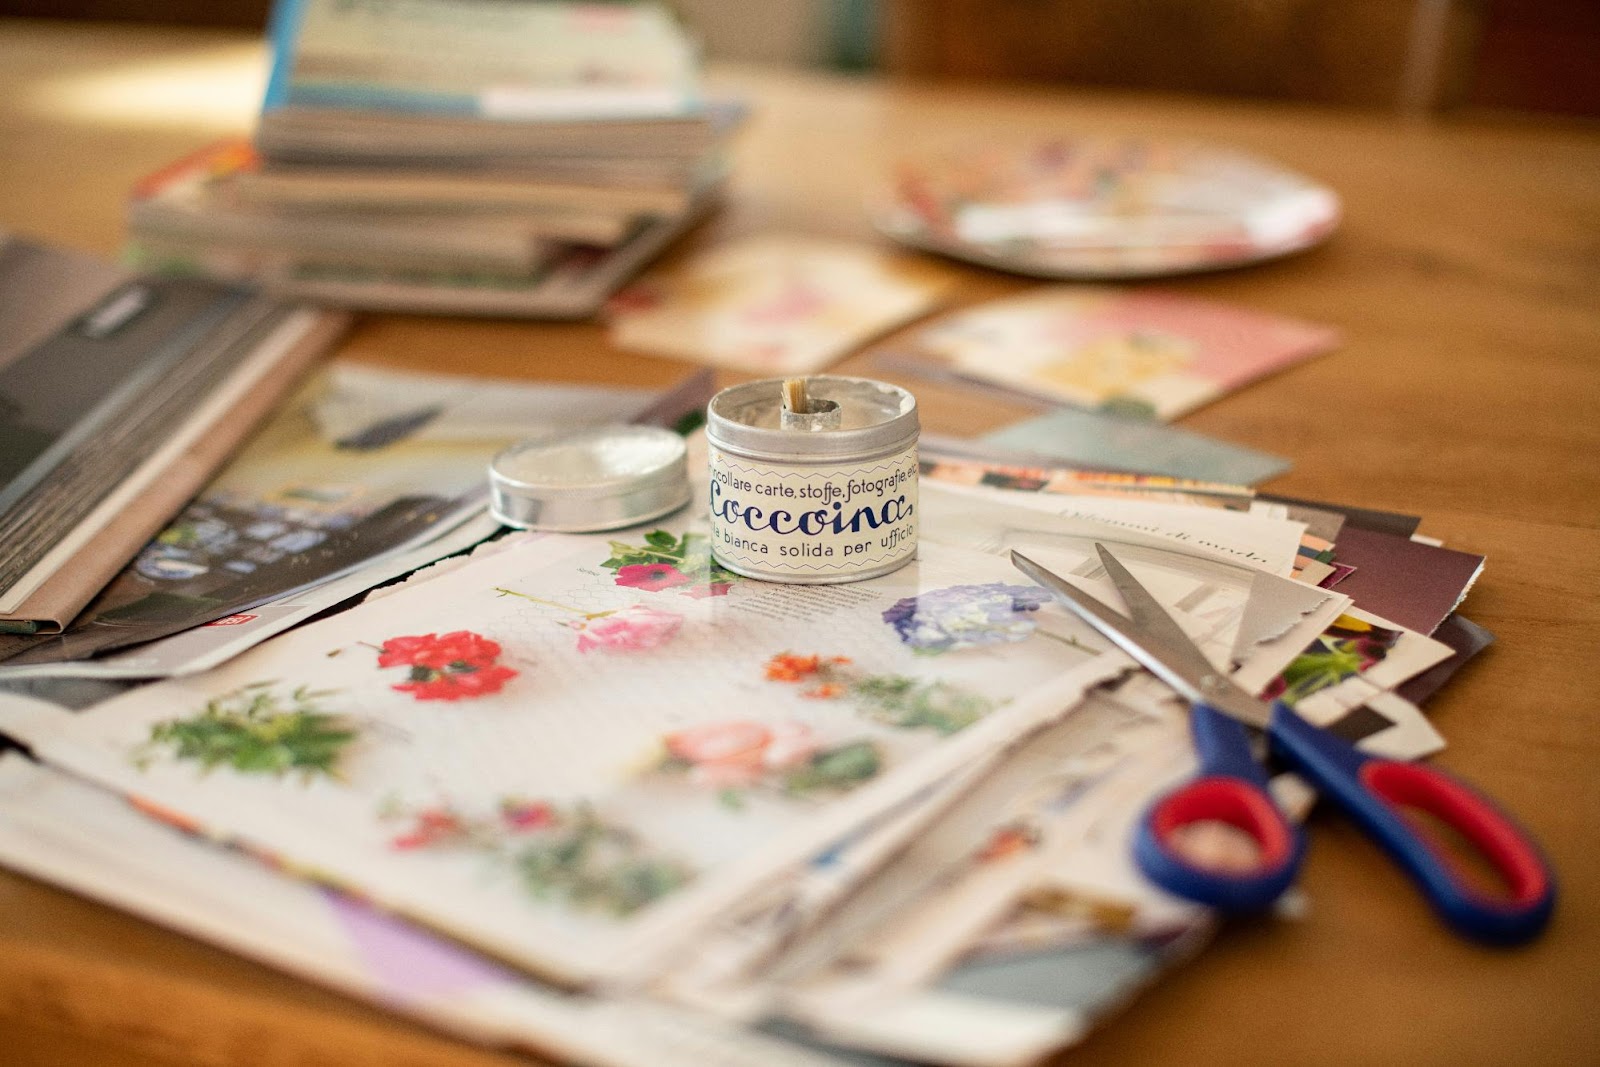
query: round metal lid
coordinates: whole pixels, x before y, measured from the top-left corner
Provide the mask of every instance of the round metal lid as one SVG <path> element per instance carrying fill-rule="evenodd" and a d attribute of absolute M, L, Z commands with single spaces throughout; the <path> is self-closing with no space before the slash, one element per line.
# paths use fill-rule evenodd
<path fill-rule="evenodd" d="M 491 513 L 504 524 L 520 528 L 562 532 L 592 532 L 620 528 L 653 519 L 683 506 L 690 498 L 684 438 L 668 430 L 641 426 L 607 426 L 542 435 L 510 446 L 495 457 L 489 467 Z"/>

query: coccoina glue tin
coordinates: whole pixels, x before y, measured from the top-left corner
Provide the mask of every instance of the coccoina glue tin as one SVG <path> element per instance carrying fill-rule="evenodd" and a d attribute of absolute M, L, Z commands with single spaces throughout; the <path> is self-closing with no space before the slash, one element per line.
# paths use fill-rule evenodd
<path fill-rule="evenodd" d="M 918 420 L 915 397 L 903 388 L 873 380 L 815 375 L 804 380 L 810 411 L 798 414 L 785 406 L 783 379 L 757 381 L 725 389 L 712 399 L 707 414 L 711 548 L 716 561 L 731 571 L 752 578 L 788 583 L 820 584 L 850 582 L 888 573 L 913 560 L 917 548 Z"/>

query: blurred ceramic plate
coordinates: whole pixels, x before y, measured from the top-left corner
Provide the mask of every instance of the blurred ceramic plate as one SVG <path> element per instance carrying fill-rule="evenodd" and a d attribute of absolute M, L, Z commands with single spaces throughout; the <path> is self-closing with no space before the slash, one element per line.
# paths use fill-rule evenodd
<path fill-rule="evenodd" d="M 871 209 L 878 230 L 906 245 L 1021 274 L 1058 279 L 1119 279 L 1166 276 L 1238 266 L 1298 252 L 1324 240 L 1336 227 L 1340 212 L 1339 198 L 1327 187 L 1261 158 L 1195 143 L 1138 138 L 1062 138 L 1021 148 L 992 148 L 899 164 L 891 183 Z"/>

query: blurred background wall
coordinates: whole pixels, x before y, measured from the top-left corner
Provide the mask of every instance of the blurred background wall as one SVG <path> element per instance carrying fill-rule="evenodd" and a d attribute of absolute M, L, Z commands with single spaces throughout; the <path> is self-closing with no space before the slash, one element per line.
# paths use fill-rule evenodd
<path fill-rule="evenodd" d="M 1412 111 L 1428 111 L 1465 105 L 1600 114 L 1600 0 L 882 0 L 886 68 L 911 75 L 975 78 L 1003 77 L 1165 90 L 1297 99 Z"/>
<path fill-rule="evenodd" d="M 675 5 L 702 34 L 711 58 L 845 69 L 881 69 L 907 77 L 1024 80 L 1308 100 L 1416 112 L 1475 106 L 1600 116 L 1600 0 L 675 0 Z M 0 0 L 0 14 L 261 27 L 271 0 Z"/>

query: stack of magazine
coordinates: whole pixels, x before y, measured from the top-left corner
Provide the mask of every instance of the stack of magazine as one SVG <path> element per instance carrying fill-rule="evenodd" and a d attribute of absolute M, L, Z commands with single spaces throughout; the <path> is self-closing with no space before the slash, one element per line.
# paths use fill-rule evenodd
<path fill-rule="evenodd" d="M 160 269 L 256 282 L 275 291 L 349 307 L 548 317 L 584 317 L 713 204 L 725 173 L 725 148 L 742 110 L 700 98 L 696 45 L 670 12 L 655 3 L 602 5 L 526 0 L 382 0 L 354 5 L 328 0 L 279 0 L 272 21 L 272 67 L 256 138 L 216 144 L 147 178 L 134 189 L 129 211 L 131 250 L 137 262 Z"/>
<path fill-rule="evenodd" d="M 0 233 L 0 429 L 0 635 L 58 633 L 231 454 L 343 328 L 346 317 L 263 296 L 255 290 L 198 279 L 151 279 L 84 255 Z M 0 647 L 20 638 L 0 636 Z"/>

